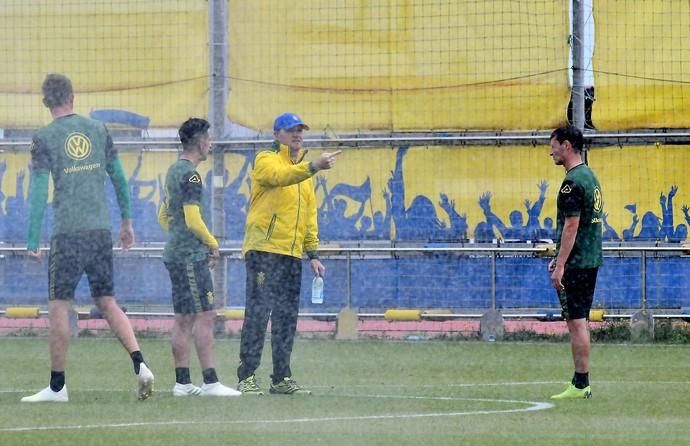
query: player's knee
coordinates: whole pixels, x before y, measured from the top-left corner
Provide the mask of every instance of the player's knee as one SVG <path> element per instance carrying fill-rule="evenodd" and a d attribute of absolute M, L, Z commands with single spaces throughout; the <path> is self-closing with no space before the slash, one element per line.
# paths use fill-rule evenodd
<path fill-rule="evenodd" d="M 103 314 L 107 314 L 116 311 L 122 311 L 118 306 L 116 301 L 113 296 L 104 296 L 97 299 L 95 299 L 95 303 L 98 308 Z"/>

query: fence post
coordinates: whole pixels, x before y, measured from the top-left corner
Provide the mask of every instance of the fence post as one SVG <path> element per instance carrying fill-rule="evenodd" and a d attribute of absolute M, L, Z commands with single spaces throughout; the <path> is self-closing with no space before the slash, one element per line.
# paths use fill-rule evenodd
<path fill-rule="evenodd" d="M 209 0 L 208 5 L 208 30 L 210 46 L 209 51 L 209 94 L 208 115 L 211 126 L 211 134 L 212 140 L 221 140 L 227 135 L 225 126 L 228 84 L 227 68 L 228 60 L 228 33 L 227 0 Z M 212 230 L 221 245 L 225 240 L 224 177 L 225 168 L 223 148 L 217 147 L 213 152 L 212 177 Z M 224 308 L 227 302 L 226 277 L 226 262 L 221 261 L 219 267 L 212 272 L 214 284 L 215 308 Z M 216 326 L 216 333 L 220 327 Z"/>
<path fill-rule="evenodd" d="M 646 251 L 642 250 L 641 257 L 641 308 L 646 311 L 647 308 L 646 284 Z"/>
<path fill-rule="evenodd" d="M 572 4 L 573 6 L 572 17 L 573 29 L 571 38 L 572 58 L 573 62 L 572 71 L 573 84 L 572 85 L 572 97 L 573 125 L 583 131 L 585 124 L 585 110 L 584 87 L 584 35 L 585 31 L 584 6 L 584 0 L 573 0 Z"/>
<path fill-rule="evenodd" d="M 491 254 L 491 309 L 494 310 L 496 309 L 496 251 L 492 249 Z"/>
<path fill-rule="evenodd" d="M 351 307 L 351 295 L 352 291 L 351 286 L 351 252 L 347 250 L 346 257 L 346 299 L 345 304 L 347 308 Z"/>
<path fill-rule="evenodd" d="M 358 314 L 352 310 L 351 305 L 351 251 L 346 251 L 346 296 L 345 305 L 337 315 L 336 328 L 336 339 L 356 339 L 358 336 Z"/>

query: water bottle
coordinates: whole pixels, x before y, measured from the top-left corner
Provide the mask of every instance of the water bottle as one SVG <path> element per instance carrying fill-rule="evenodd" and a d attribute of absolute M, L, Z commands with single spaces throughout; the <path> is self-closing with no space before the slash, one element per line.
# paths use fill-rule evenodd
<path fill-rule="evenodd" d="M 312 283 L 312 291 L 311 300 L 313 304 L 323 304 L 323 290 L 324 282 L 322 276 L 315 276 Z"/>

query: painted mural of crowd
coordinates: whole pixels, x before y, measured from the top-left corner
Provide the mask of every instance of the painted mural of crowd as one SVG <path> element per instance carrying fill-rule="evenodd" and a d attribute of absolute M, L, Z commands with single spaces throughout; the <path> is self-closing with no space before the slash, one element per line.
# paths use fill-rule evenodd
<path fill-rule="evenodd" d="M 316 177 L 316 192 L 324 198 L 318 209 L 320 236 L 323 241 L 342 240 L 383 240 L 445 242 L 472 241 L 479 243 L 490 243 L 498 241 L 535 241 L 556 239 L 554 218 L 541 216 L 549 185 L 545 180 L 535 185 L 538 192 L 537 200 L 523 199 L 524 210 L 514 209 L 509 213 L 505 223 L 491 208 L 492 193 L 488 190 L 478 197 L 477 204 L 483 212 L 484 220 L 476 223 L 472 229 L 468 224 L 467 214 L 457 212 L 454 200 L 442 192 L 438 198 L 438 207 L 446 214 L 448 223 L 440 218 L 432 199 L 424 195 L 415 196 L 407 208 L 403 163 L 409 148 L 401 147 L 397 149 L 395 165 L 385 188 L 380 192 L 385 204 L 385 210 L 373 210 L 371 181 L 368 176 L 362 184 L 339 183 L 331 186 L 324 177 Z M 630 225 L 618 233 L 607 221 L 608 214 L 604 213 L 604 241 L 655 241 L 678 242 L 686 240 L 690 221 L 690 207 L 684 203 L 681 208 L 685 221 L 675 224 L 673 202 L 679 188 L 674 185 L 665 193 L 659 194 L 660 216 L 651 211 L 646 211 L 639 217 L 636 203 L 624 205 L 625 211 L 630 214 Z M 136 227 L 138 240 L 145 242 L 165 242 L 165 235 L 157 223 L 157 208 L 162 198 L 162 178 L 140 179 L 143 157 L 141 153 L 129 179 L 132 214 Z M 226 214 L 226 237 L 230 240 L 242 240 L 248 203 L 247 195 L 241 191 L 243 184 L 251 188 L 249 171 L 254 158 L 247 154 L 237 176 L 232 179 L 226 170 L 224 181 L 224 203 Z M 26 240 L 26 222 L 28 214 L 25 185 L 27 167 L 17 171 L 15 178 L 15 194 L 7 197 L 0 188 L 0 240 L 19 243 Z M 119 222 L 115 193 L 110 183 L 106 181 L 113 223 Z M 48 205 L 42 228 L 42 241 L 48 241 L 52 220 L 52 209 Z M 4 160 L 0 162 L 0 186 L 7 172 L 7 164 Z M 211 207 L 209 201 L 203 205 L 205 219 L 210 217 Z M 210 196 L 210 171 L 204 183 L 208 189 L 207 198 Z M 355 212 L 347 214 L 349 203 L 355 203 Z"/>

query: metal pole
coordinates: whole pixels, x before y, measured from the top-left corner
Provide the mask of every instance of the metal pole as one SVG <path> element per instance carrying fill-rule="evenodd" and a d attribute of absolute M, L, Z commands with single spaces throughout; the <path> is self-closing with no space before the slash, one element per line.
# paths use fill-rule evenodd
<path fill-rule="evenodd" d="M 491 307 L 494 311 L 496 308 L 496 251 L 492 251 L 491 254 Z"/>
<path fill-rule="evenodd" d="M 585 29 L 584 6 L 584 0 L 573 0 L 572 21 L 572 30 L 571 42 L 572 58 L 573 62 L 572 71 L 573 78 L 572 95 L 573 125 L 579 129 L 584 131 L 585 119 L 584 80 L 584 37 Z"/>
<path fill-rule="evenodd" d="M 228 92 L 228 23 L 227 0 L 208 0 L 209 49 L 209 121 L 211 125 L 211 136 L 214 141 L 218 141 L 230 136 L 226 132 L 226 111 Z M 221 245 L 225 240 L 224 177 L 225 170 L 224 151 L 217 146 L 213 151 L 212 182 L 212 230 Z M 222 268 L 215 268 L 213 272 L 215 303 L 216 308 L 225 307 L 227 298 L 226 283 L 226 262 L 221 262 Z"/>
<path fill-rule="evenodd" d="M 646 284 L 646 251 L 642 251 L 641 256 L 641 308 L 646 311 L 647 308 Z"/>
<path fill-rule="evenodd" d="M 347 308 L 351 308 L 351 252 L 348 251 L 346 255 L 346 300 L 345 304 Z"/>

